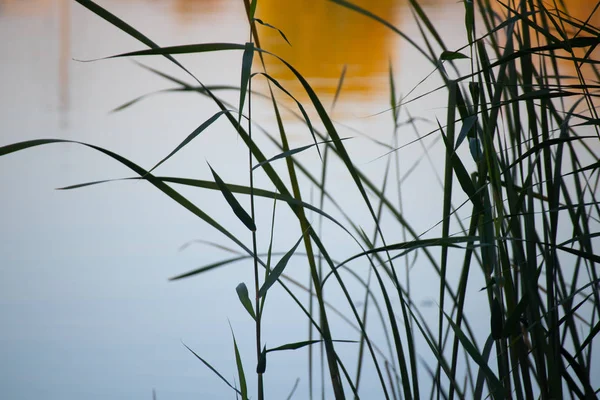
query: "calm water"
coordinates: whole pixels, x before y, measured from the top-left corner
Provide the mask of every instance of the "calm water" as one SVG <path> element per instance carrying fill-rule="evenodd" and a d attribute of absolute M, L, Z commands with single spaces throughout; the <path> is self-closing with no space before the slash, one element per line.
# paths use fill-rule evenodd
<path fill-rule="evenodd" d="M 181 245 L 198 238 L 228 245 L 227 241 L 146 183 L 118 182 L 66 192 L 53 189 L 82 182 L 132 175 L 125 168 L 97 152 L 75 145 L 52 145 L 0 158 L 0 207 L 0 319 L 0 397 L 8 399 L 149 399 L 154 387 L 160 399 L 232 398 L 231 391 L 182 347 L 184 341 L 232 380 L 235 372 L 228 320 L 248 361 L 246 369 L 252 371 L 252 327 L 233 290 L 240 281 L 251 282 L 251 266 L 242 263 L 192 279 L 169 283 L 166 278 L 228 256 L 226 252 L 200 244 L 178 251 Z M 217 110 L 199 95 L 173 94 L 152 97 L 121 113 L 109 114 L 112 109 L 140 95 L 171 87 L 169 83 L 125 59 L 82 64 L 71 59 L 91 59 L 144 47 L 77 4 L 64 0 L 0 0 L 0 50 L 3 55 L 0 77 L 0 145 L 29 139 L 55 137 L 92 143 L 123 155 L 147 168 L 169 153 L 185 136 Z M 341 99 L 333 114 L 337 120 L 381 141 L 390 141 L 391 115 L 365 118 L 388 107 L 388 63 L 393 63 L 399 92 L 406 93 L 431 71 L 408 45 L 386 30 L 347 10 L 322 1 L 284 2 L 261 0 L 257 16 L 284 30 L 292 45 L 291 49 L 274 31 L 262 30 L 264 46 L 288 59 L 311 81 L 328 107 L 345 64 L 348 69 Z M 114 0 L 98 2 L 163 45 L 202 42 L 244 42 L 248 34 L 241 0 Z M 238 172 L 246 167 L 244 148 L 226 123 L 221 122 L 161 168 L 160 174 L 210 179 L 206 160 L 228 181 L 245 183 L 247 176 Z M 439 189 L 433 168 L 424 162 L 407 181 L 404 210 L 420 233 L 439 220 Z M 298 376 L 302 379 L 295 398 L 307 398 L 306 355 L 301 352 L 270 357 L 266 378 L 269 398 L 285 398 Z M 269 346 L 306 339 L 307 327 L 298 309 L 284 296 L 267 307 L 265 340 Z M 179 57 L 206 84 L 239 84 L 240 52 Z M 423 4 L 451 47 L 463 44 L 461 3 L 429 0 Z M 359 136 L 347 144 L 361 167 L 379 183 L 385 160 L 376 160 L 385 150 Z M 223 205 L 220 194 L 180 190 L 235 233 L 246 233 Z M 370 9 L 416 37 L 418 32 L 403 1 L 382 0 Z M 332 182 L 338 193 L 349 192 L 347 207 L 356 202 L 357 221 L 369 225 L 347 175 L 334 170 Z M 277 248 L 288 249 L 300 233 L 284 227 L 294 223 L 284 207 L 279 207 Z M 444 98 L 432 96 L 409 110 L 415 115 L 444 115 Z M 416 302 L 429 299 L 431 272 L 416 267 L 411 274 L 417 288 L 424 289 Z M 306 131 L 287 115 L 294 147 L 311 142 Z M 142 62 L 184 79 L 184 75 L 164 60 L 142 58 Z M 420 143 L 404 153 L 402 168 L 406 170 L 423 155 Z M 298 93 L 286 72 L 275 63 L 269 63 L 270 72 Z M 290 273 L 307 282 L 303 265 L 290 264 Z M 259 210 L 259 221 L 269 221 L 270 201 Z M 267 115 L 267 108 L 257 101 L 256 118 Z M 409 129 L 401 134 L 402 144 L 416 138 Z M 332 247 L 342 258 L 344 242 Z M 443 154 L 438 145 L 431 153 L 433 159 Z M 341 128 L 342 136 L 358 136 L 355 132 Z M 435 81 L 427 81 L 420 90 L 436 87 Z M 400 232 L 390 232 L 391 237 L 400 240 Z M 223 96 L 235 103 L 235 93 Z M 307 153 L 306 162 L 317 158 Z"/>

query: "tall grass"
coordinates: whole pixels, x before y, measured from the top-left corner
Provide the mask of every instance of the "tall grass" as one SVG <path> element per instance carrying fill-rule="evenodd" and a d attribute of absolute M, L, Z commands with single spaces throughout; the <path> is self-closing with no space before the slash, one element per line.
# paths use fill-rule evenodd
<path fill-rule="evenodd" d="M 210 98 L 218 110 L 153 168 L 145 169 L 111 151 L 82 142 L 121 163 L 228 238 L 243 251 L 240 255 L 172 278 L 185 279 L 244 259 L 251 260 L 255 278 L 249 288 L 244 282 L 231 282 L 254 327 L 255 348 L 252 355 L 240 351 L 233 335 L 237 379 L 233 383 L 192 349 L 188 349 L 241 398 L 265 398 L 270 353 L 308 348 L 309 360 L 308 379 L 310 398 L 380 397 L 388 399 L 453 398 L 596 398 L 600 390 L 599 355 L 593 343 L 600 329 L 600 308 L 597 247 L 600 212 L 598 199 L 600 122 L 594 101 L 600 88 L 596 47 L 600 44 L 600 30 L 571 16 L 565 3 L 533 0 L 500 2 L 464 1 L 464 48 L 450 49 L 417 0 L 410 0 L 410 10 L 422 36 L 413 39 L 380 16 L 344 0 L 331 1 L 388 27 L 421 54 L 444 83 L 434 91 L 447 94 L 446 116 L 433 131 L 416 133 L 422 139 L 404 144 L 397 135 L 403 117 L 411 122 L 409 110 L 414 99 L 432 94 L 397 96 L 393 70 L 390 65 L 390 107 L 392 142 L 380 183 L 372 180 L 358 167 L 325 106 L 307 81 L 294 66 L 262 48 L 257 24 L 273 28 L 259 18 L 258 0 L 243 0 L 248 20 L 248 43 L 208 43 L 163 47 L 91 0 L 74 0 L 150 48 L 109 57 L 163 56 L 187 73 L 193 85 L 156 70 L 150 70 L 171 81 L 177 90 L 192 91 Z M 222 116 L 227 119 L 248 150 L 247 186 L 228 184 L 211 168 L 213 181 L 156 176 L 154 170 Z M 401 148 L 421 145 L 425 136 L 437 137 L 445 150 L 439 224 L 424 233 L 416 230 L 403 212 L 401 176 Z M 174 57 L 178 54 L 241 50 L 242 58 L 238 105 L 229 104 Z M 267 349 L 262 316 L 273 285 L 280 285 L 306 317 L 310 332 L 305 340 Z M 177 184 L 221 192 L 225 204 L 248 229 L 247 237 L 238 237 L 176 190 Z M 437 274 L 437 319 L 426 319 L 416 303 L 409 272 L 415 255 L 425 259 Z M 327 178 L 328 170 L 341 163 L 371 219 L 371 233 L 358 223 L 343 203 Z M 282 254 L 273 250 L 277 202 L 288 206 L 297 220 L 297 243 Z M 309 130 L 313 144 L 292 149 L 281 110 L 291 111 L 278 93 L 293 101 L 292 111 Z M 268 72 L 266 57 L 275 58 L 290 71 L 305 92 L 304 103 Z M 336 225 L 357 245 L 340 261 L 331 256 L 332 241 L 324 236 L 322 226 Z M 259 226 L 271 226 L 268 243 L 257 243 L 256 198 L 273 199 L 272 220 Z M 265 131 L 253 117 L 253 102 L 268 99 L 277 131 Z M 310 279 L 307 287 L 285 273 L 291 257 L 303 257 Z M 0 155 L 65 140 L 41 139 L 0 147 Z M 258 131 L 279 147 L 279 153 L 268 157 L 254 140 Z M 486 298 L 488 312 L 482 325 L 480 316 L 469 315 L 467 304 Z M 319 168 L 300 162 L 299 152 L 318 152 Z M 355 259 L 370 267 L 364 276 L 348 266 Z M 481 296 L 472 299 L 474 281 L 486 281 Z M 270 188 L 256 187 L 255 173 L 268 177 Z M 265 93 L 258 93 L 252 85 L 257 78 L 267 82 Z M 389 239 L 391 226 L 404 237 L 398 242 Z M 574 76 L 565 75 L 559 67 L 571 63 Z M 376 380 L 363 390 L 367 369 Z M 328 298 L 332 285 L 344 301 Z M 353 353 L 338 350 L 350 338 Z M 278 158 L 286 161 L 283 170 L 273 166 Z M 92 182 L 63 188 L 73 189 L 103 182 Z M 347 327 L 331 322 L 341 316 Z M 383 330 L 373 327 L 373 320 L 382 324 Z"/>

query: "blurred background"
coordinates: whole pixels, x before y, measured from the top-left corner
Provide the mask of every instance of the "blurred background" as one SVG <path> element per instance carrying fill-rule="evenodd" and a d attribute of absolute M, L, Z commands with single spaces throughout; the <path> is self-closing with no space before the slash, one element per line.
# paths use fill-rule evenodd
<path fill-rule="evenodd" d="M 116 182 L 69 191 L 54 190 L 68 185 L 97 180 L 132 176 L 130 171 L 98 152 L 73 144 L 55 144 L 0 158 L 0 321 L 0 399 L 150 399 L 155 388 L 158 399 L 231 399 L 234 393 L 185 349 L 182 340 L 233 381 L 235 368 L 229 321 L 247 361 L 247 371 L 253 371 L 252 324 L 234 294 L 237 283 L 252 280 L 251 265 L 242 263 L 188 280 L 169 282 L 170 277 L 229 256 L 227 252 L 199 243 L 180 251 L 180 246 L 197 239 L 230 245 L 223 237 L 145 182 Z M 74 60 L 89 60 L 145 47 L 71 0 L 0 0 L 0 145 L 40 138 L 61 138 L 95 144 L 122 155 L 149 169 L 218 109 L 198 94 L 173 93 L 151 96 L 125 110 L 110 112 L 138 96 L 177 86 L 126 58 L 86 63 Z M 392 118 L 389 109 L 389 66 L 393 66 L 398 96 L 409 92 L 434 69 L 393 32 L 353 12 L 324 0 L 290 1 L 260 0 L 256 16 L 285 32 L 291 46 L 274 30 L 261 28 L 262 46 L 289 61 L 307 78 L 341 127 L 342 136 L 354 136 L 348 143 L 358 165 L 375 179 L 380 176 L 387 148 L 374 144 L 373 139 L 391 144 Z M 242 0 L 98 0 L 101 5 L 162 45 L 213 42 L 245 43 L 249 34 Z M 207 160 L 227 182 L 247 183 L 245 148 L 223 119 L 157 171 L 158 175 L 210 179 Z M 419 233 L 439 222 L 441 189 L 436 182 L 436 166 L 423 161 L 406 180 L 406 194 L 418 189 L 419 196 L 404 196 L 403 208 Z M 284 399 L 300 376 L 295 399 L 307 398 L 306 353 L 273 355 L 266 376 L 267 398 Z M 294 304 L 285 298 L 267 306 L 265 338 L 269 346 L 307 339 L 307 323 Z M 241 55 L 240 51 L 178 57 L 205 84 L 239 85 Z M 464 46 L 463 4 L 450 0 L 420 2 L 451 48 Z M 404 0 L 355 1 L 418 40 L 419 31 Z M 223 205 L 220 194 L 184 189 L 180 190 L 235 233 L 244 236 L 246 231 Z M 445 93 L 439 92 L 408 107 L 425 133 L 435 128 L 435 116 L 445 119 Z M 268 58 L 268 71 L 302 100 L 304 96 L 282 65 Z M 435 141 L 432 137 L 402 152 L 404 171 L 424 159 L 424 149 Z M 290 113 L 284 113 L 295 148 L 313 140 Z M 164 59 L 139 57 L 137 61 L 189 82 L 189 78 Z M 279 250 L 289 249 L 300 233 L 295 229 L 281 230 L 275 244 Z M 256 100 L 255 117 L 273 129 L 268 102 Z M 433 279 L 430 271 L 415 269 L 412 273 L 417 286 L 428 287 Z M 351 180 L 341 172 L 335 185 L 340 194 L 353 189 Z M 572 4 L 584 19 L 592 9 L 594 1 L 579 1 Z M 258 211 L 264 228 L 269 227 L 271 201 Z M 401 145 L 417 138 L 412 128 L 402 128 L 399 136 Z M 339 101 L 333 110 L 333 97 L 344 67 L 346 74 Z M 438 86 L 437 77 L 426 80 L 416 91 L 421 94 Z M 290 272 L 307 282 L 308 274 L 298 262 Z M 442 159 L 443 149 L 438 146 L 430 150 L 431 159 Z M 415 300 L 432 304 L 425 289 Z M 293 220 L 281 207 L 280 224 Z M 237 105 L 235 91 L 222 96 Z M 304 159 L 319 162 L 314 153 Z"/>

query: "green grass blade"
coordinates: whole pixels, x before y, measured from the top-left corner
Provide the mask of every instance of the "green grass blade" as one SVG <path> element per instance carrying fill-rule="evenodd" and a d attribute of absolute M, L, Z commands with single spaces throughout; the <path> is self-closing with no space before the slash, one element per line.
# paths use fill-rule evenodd
<path fill-rule="evenodd" d="M 444 313 L 445 317 L 455 333 L 458 337 L 461 343 L 473 361 L 477 363 L 483 372 L 486 378 L 491 385 L 492 397 L 496 399 L 507 399 L 504 387 L 496 375 L 489 367 L 486 361 L 468 338 L 463 332 L 446 313 Z"/>
<path fill-rule="evenodd" d="M 258 0 L 252 0 L 250 4 L 250 18 L 251 20 L 254 19 L 256 11 Z"/>
<path fill-rule="evenodd" d="M 238 394 L 242 393 L 237 389 L 220 373 L 209 363 L 201 357 L 184 343 L 182 344 L 199 360 L 207 367 L 224 382 L 232 389 Z"/>
<path fill-rule="evenodd" d="M 295 350 L 308 346 L 319 343 L 323 342 L 323 340 L 309 340 L 307 341 L 302 341 L 290 343 L 266 350 L 267 353 L 276 351 Z M 333 342 L 342 343 L 356 343 L 356 341 L 350 340 L 332 340 Z"/>
<path fill-rule="evenodd" d="M 279 154 L 267 160 L 261 162 L 252 167 L 253 170 L 258 168 L 266 164 L 272 163 L 274 161 L 286 158 L 302 152 L 320 144 L 330 143 L 333 141 L 323 141 L 316 144 L 312 144 L 289 150 Z M 346 140 L 350 138 L 343 138 L 340 140 Z"/>
<path fill-rule="evenodd" d="M 249 82 L 251 78 L 251 72 L 254 53 L 254 44 L 250 42 L 247 42 L 244 47 L 244 50 L 242 59 L 241 78 L 240 91 L 239 110 L 238 125 L 240 124 L 244 105 Z"/>
<path fill-rule="evenodd" d="M 288 263 L 290 258 L 291 258 L 301 242 L 304 236 L 303 234 L 296 243 L 280 260 L 272 270 L 267 276 L 264 282 L 259 291 L 259 297 L 264 297 L 269 289 L 278 279 L 283 272 Z"/>
<path fill-rule="evenodd" d="M 468 117 L 464 121 L 456 141 L 455 150 L 457 149 L 475 125 L 477 121 L 477 115 L 473 115 Z"/>
<path fill-rule="evenodd" d="M 199 135 L 213 123 L 223 114 L 230 110 L 218 112 L 204 122 L 197 128 L 168 155 L 159 162 L 153 167 L 149 170 L 149 174 L 150 173 L 174 155 Z"/>
<path fill-rule="evenodd" d="M 234 350 L 237 369 L 238 373 L 238 377 L 240 384 L 240 394 L 242 400 L 248 400 L 248 393 L 246 380 L 243 365 L 237 344 L 233 330 L 230 325 L 234 346 Z"/>
<path fill-rule="evenodd" d="M 286 400 L 290 400 L 292 399 L 295 392 L 297 388 L 300 381 L 300 378 L 297 378 L 289 394 L 286 399 Z"/>
<path fill-rule="evenodd" d="M 0 156 L 42 145 L 60 143 L 78 144 L 95 150 L 104 154 L 126 166 L 142 177 L 164 193 L 176 202 L 220 232 L 245 251 L 248 255 L 253 255 L 253 252 L 232 234 L 213 219 L 183 196 L 162 181 L 158 179 L 136 164 L 121 156 L 103 148 L 82 142 L 59 139 L 40 139 L 16 143 L 6 146 L 0 147 Z"/>
<path fill-rule="evenodd" d="M 281 30 L 270 24 L 266 23 L 260 19 L 256 18 L 253 19 L 253 20 L 266 27 L 276 30 L 281 36 L 288 44 L 288 45 L 292 46 L 290 42 L 286 36 Z"/>
<path fill-rule="evenodd" d="M 242 282 L 236 287 L 236 291 L 239 299 L 242 304 L 244 307 L 248 312 L 253 319 L 256 320 L 256 316 L 254 311 L 253 308 L 252 303 L 249 298 L 247 286 Z"/>
<path fill-rule="evenodd" d="M 443 61 L 450 61 L 458 59 L 469 59 L 469 57 L 457 51 L 443 51 L 440 56 L 439 59 Z"/>
<path fill-rule="evenodd" d="M 234 196 L 222 179 L 219 176 L 209 165 L 209 167 L 217 185 L 222 194 L 234 213 L 243 224 L 251 231 L 256 231 L 256 227 L 254 222 L 248 213 L 244 209 Z"/>

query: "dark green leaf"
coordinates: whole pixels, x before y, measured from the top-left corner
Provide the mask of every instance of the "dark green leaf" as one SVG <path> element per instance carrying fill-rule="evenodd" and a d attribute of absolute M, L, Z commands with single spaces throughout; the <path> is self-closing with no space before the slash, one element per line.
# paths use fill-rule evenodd
<path fill-rule="evenodd" d="M 498 378 L 490 368 L 487 362 L 463 332 L 448 315 L 444 313 L 447 320 L 457 336 L 462 345 L 473 361 L 477 363 L 490 384 L 490 388 L 494 397 L 505 398 L 505 390 L 502 384 Z"/>
<path fill-rule="evenodd" d="M 184 343 L 182 344 L 199 360 L 214 373 L 232 389 L 236 391 L 239 395 L 240 394 L 242 393 L 237 389 L 222 376 L 224 375 L 221 374 L 211 365 L 196 353 Z"/>
<path fill-rule="evenodd" d="M 212 173 L 216 183 L 224 197 L 234 212 L 237 217 L 242 221 L 247 228 L 252 231 L 256 231 L 256 227 L 252 219 L 243 208 L 231 192 L 227 186 L 209 164 L 209 167 Z"/>
<path fill-rule="evenodd" d="M 290 343 L 274 348 L 266 350 L 267 352 L 278 351 L 290 350 L 294 350 L 307 346 L 322 342 L 322 340 L 310 340 L 308 341 L 302 341 L 298 342 Z"/>
<path fill-rule="evenodd" d="M 478 161 L 482 160 L 483 153 L 480 146 L 479 139 L 476 137 L 473 138 L 469 137 L 469 149 L 472 157 L 475 162 L 480 162 Z"/>
<path fill-rule="evenodd" d="M 493 339 L 498 340 L 503 337 L 504 321 L 502 309 L 498 299 L 495 296 L 492 301 L 491 310 L 491 317 L 490 321 L 491 329 L 491 335 Z"/>
<path fill-rule="evenodd" d="M 268 275 L 259 291 L 259 297 L 264 297 L 268 289 L 276 282 L 279 277 L 283 272 L 289 260 L 292 256 L 296 250 L 300 243 L 303 238 L 304 233 L 298 240 L 294 246 L 283 256 L 277 264 Z"/>
<path fill-rule="evenodd" d="M 304 341 L 289 343 L 275 348 L 267 349 L 266 352 L 280 351 L 291 350 L 295 350 L 318 343 L 322 342 L 322 340 L 307 340 L 309 341 Z M 332 340 L 333 342 L 348 343 L 356 343 L 356 341 L 348 340 Z"/>
<path fill-rule="evenodd" d="M 473 33 L 474 29 L 474 9 L 472 0 L 463 0 L 465 8 L 465 26 L 469 43 L 470 45 L 474 41 L 474 37 Z"/>
<path fill-rule="evenodd" d="M 256 320 L 256 317 L 254 312 L 253 307 L 248 295 L 248 290 L 246 285 L 242 282 L 236 287 L 236 291 L 240 301 L 244 307 L 252 317 L 252 318 Z"/>
<path fill-rule="evenodd" d="M 203 123 L 197 128 L 178 146 L 168 155 L 159 162 L 152 168 L 148 171 L 150 173 L 180 150 L 190 142 L 207 128 L 214 122 L 223 114 L 230 111 L 226 110 L 227 111 L 222 111 L 218 112 L 211 117 Z"/>
<path fill-rule="evenodd" d="M 234 349 L 238 374 L 238 378 L 240 382 L 240 393 L 243 400 L 248 400 L 248 396 L 247 385 L 245 375 L 241 358 L 233 330 L 231 330 L 234 343 Z"/>
<path fill-rule="evenodd" d="M 274 26 L 267 23 L 266 23 L 260 19 L 254 18 L 254 22 L 255 21 L 264 26 L 275 30 L 279 32 L 283 39 L 291 46 L 291 44 L 284 33 L 279 29 Z"/>
<path fill-rule="evenodd" d="M 252 0 L 250 6 L 250 19 L 254 19 L 254 18 L 256 11 L 258 0 Z"/>
<path fill-rule="evenodd" d="M 250 41 L 245 44 L 242 62 L 240 93 L 239 110 L 238 125 L 241 121 L 242 113 L 251 73 L 254 51 L 254 45 Z"/>
<path fill-rule="evenodd" d="M 486 286 L 483 287 L 479 290 L 480 292 L 485 290 L 494 286 L 496 282 L 495 277 L 492 277 Z"/>
<path fill-rule="evenodd" d="M 304 151 L 319 144 L 331 143 L 333 141 L 325 141 L 314 144 L 312 144 L 289 150 L 279 154 L 267 160 L 261 162 L 252 167 L 253 170 L 260 167 L 264 165 L 280 159 L 286 158 Z M 345 140 L 349 138 L 344 138 L 340 140 Z"/>
<path fill-rule="evenodd" d="M 447 51 L 443 51 L 441 55 L 440 56 L 440 60 L 449 61 L 449 60 L 462 59 L 468 59 L 469 57 L 459 52 Z"/>
<path fill-rule="evenodd" d="M 457 149 L 467 136 L 467 135 L 471 130 L 477 121 L 477 115 L 473 115 L 468 117 L 463 121 L 463 124 L 460 132 L 456 142 L 455 149 Z"/>
<path fill-rule="evenodd" d="M 503 329 L 503 337 L 507 338 L 513 335 L 517 335 L 521 333 L 520 325 L 522 316 L 525 312 L 528 304 L 527 297 L 523 297 L 519 302 L 515 308 L 505 321 Z"/>
<path fill-rule="evenodd" d="M 575 357 L 579 355 L 587 346 L 591 344 L 593 340 L 600 332 L 600 321 L 598 321 L 595 325 L 590 331 L 590 332 L 586 338 L 580 346 L 575 355 Z"/>
<path fill-rule="evenodd" d="M 246 50 L 246 44 L 232 43 L 220 43 L 204 43 L 183 45 L 160 47 L 156 46 L 151 49 L 134 51 L 130 52 L 122 53 L 111 56 L 98 59 L 86 60 L 80 60 L 86 62 L 97 61 L 103 59 L 109 59 L 130 57 L 139 56 L 145 56 L 162 55 L 171 58 L 171 55 L 182 54 L 193 54 L 197 53 L 221 51 L 236 50 Z M 181 65 L 178 62 L 177 65 Z"/>
<path fill-rule="evenodd" d="M 470 91 L 473 102 L 474 110 L 473 110 L 475 115 L 476 114 L 478 109 L 479 103 L 480 92 L 479 89 L 479 83 L 477 82 L 469 82 L 469 91 Z"/>
<path fill-rule="evenodd" d="M 265 346 L 261 352 L 257 365 L 256 372 L 257 374 L 261 374 L 265 373 L 266 369 L 266 355 L 267 351 Z"/>

